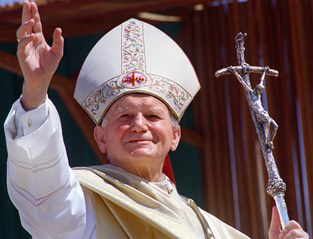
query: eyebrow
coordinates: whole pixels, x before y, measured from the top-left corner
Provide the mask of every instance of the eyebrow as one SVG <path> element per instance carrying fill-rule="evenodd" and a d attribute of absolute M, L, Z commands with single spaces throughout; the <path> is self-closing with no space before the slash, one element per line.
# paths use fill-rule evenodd
<path fill-rule="evenodd" d="M 152 112 L 154 114 L 162 114 L 163 116 L 164 112 L 158 107 L 154 107 L 148 111 Z"/>
<path fill-rule="evenodd" d="M 119 106 L 118 108 L 114 109 L 114 112 L 113 110 L 112 115 L 113 117 L 120 113 L 124 112 L 129 110 L 129 107 L 127 106 Z"/>
<path fill-rule="evenodd" d="M 119 106 L 118 108 L 114 109 L 114 111 L 112 113 L 112 117 L 114 117 L 119 114 L 125 112 L 126 112 L 131 109 L 131 107 L 125 106 Z M 163 115 L 165 114 L 160 107 L 155 106 L 150 108 L 149 109 L 149 113 L 156 114 L 160 115 L 159 114 Z"/>

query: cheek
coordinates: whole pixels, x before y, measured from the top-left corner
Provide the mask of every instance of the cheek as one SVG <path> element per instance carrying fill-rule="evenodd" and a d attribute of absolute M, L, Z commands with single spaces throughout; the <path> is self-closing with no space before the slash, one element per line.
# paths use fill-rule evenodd
<path fill-rule="evenodd" d="M 128 132 L 129 126 L 123 125 L 117 126 L 113 126 L 113 125 L 108 127 L 108 135 L 107 133 L 108 137 L 109 135 L 108 140 L 118 140 L 118 141 L 122 140 L 122 139 L 127 132 Z"/>
<path fill-rule="evenodd" d="M 158 127 L 155 127 L 155 131 L 154 131 L 159 140 L 163 141 L 163 143 L 166 143 L 171 142 L 173 133 L 172 126 L 162 125 Z"/>

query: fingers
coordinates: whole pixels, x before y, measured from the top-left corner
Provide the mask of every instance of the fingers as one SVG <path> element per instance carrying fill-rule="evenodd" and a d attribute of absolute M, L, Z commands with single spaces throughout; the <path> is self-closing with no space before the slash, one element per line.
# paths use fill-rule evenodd
<path fill-rule="evenodd" d="M 34 25 L 34 21 L 35 20 L 31 19 L 25 22 L 18 28 L 16 32 L 16 36 L 18 40 L 22 39 L 26 37 L 32 33 L 33 23 Z"/>
<path fill-rule="evenodd" d="M 40 16 L 37 5 L 35 2 L 31 2 L 30 5 L 31 3 L 31 16 L 33 20 L 34 18 L 35 24 L 34 22 L 33 30 L 35 33 L 42 32 L 42 26 L 40 18 Z"/>
<path fill-rule="evenodd" d="M 53 42 L 52 47 L 51 49 L 56 56 L 60 59 L 63 55 L 64 42 L 64 38 L 62 36 L 62 32 L 61 28 L 56 28 L 53 33 Z"/>
<path fill-rule="evenodd" d="M 24 45 L 26 46 L 29 42 L 33 41 L 36 44 L 43 40 L 43 35 L 40 33 L 33 33 L 32 30 L 34 23 L 34 19 L 29 19 L 31 20 L 27 21 L 19 27 L 16 33 L 16 35 L 19 45 L 19 49 L 23 49 L 20 47 L 24 47 Z"/>
<path fill-rule="evenodd" d="M 277 208 L 275 205 L 272 209 L 272 217 L 270 226 L 269 231 L 269 238 L 272 239 L 277 239 L 281 231 L 280 226 L 280 220 Z"/>
<path fill-rule="evenodd" d="M 273 207 L 272 212 L 272 218 L 269 230 L 269 239 L 296 239 L 294 238 L 301 239 L 309 239 L 308 235 L 301 227 L 296 221 L 291 221 L 287 224 L 283 230 L 280 229 L 280 220 L 278 212 L 276 207 Z"/>
<path fill-rule="evenodd" d="M 30 2 L 29 0 L 25 0 L 24 2 L 22 16 L 22 23 L 18 30 L 17 29 L 16 35 L 18 42 L 23 39 L 27 37 L 32 33 L 36 33 L 41 34 L 42 32 L 42 26 L 39 13 L 38 8 L 35 2 Z M 42 37 L 39 36 L 40 39 L 43 38 L 43 34 Z M 27 42 L 28 38 L 27 40 L 26 38 L 24 42 Z"/>
<path fill-rule="evenodd" d="M 24 1 L 24 2 L 22 14 L 22 19 L 21 24 L 24 24 L 27 20 L 28 22 L 31 18 L 31 5 L 29 1 L 27 0 Z"/>
<path fill-rule="evenodd" d="M 34 41 L 35 37 L 34 33 L 31 33 L 31 34 L 26 37 L 25 37 L 19 41 L 18 48 L 18 55 L 23 52 L 23 51 L 28 44 L 33 41 Z"/>
<path fill-rule="evenodd" d="M 22 16 L 22 20 L 21 24 L 23 25 L 24 23 L 30 21 L 28 20 L 34 19 L 34 23 L 32 31 L 36 33 L 41 32 L 42 32 L 42 26 L 39 13 L 37 4 L 34 2 L 30 2 L 27 0 L 24 1 Z"/>
<path fill-rule="evenodd" d="M 289 239 L 300 238 L 307 239 L 309 238 L 308 235 L 296 221 L 290 221 L 281 232 L 279 236 L 279 238 Z"/>

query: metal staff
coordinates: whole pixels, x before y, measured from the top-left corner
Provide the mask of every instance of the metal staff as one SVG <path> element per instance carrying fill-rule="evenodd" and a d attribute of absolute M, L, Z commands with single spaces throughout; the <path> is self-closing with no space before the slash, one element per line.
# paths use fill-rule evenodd
<path fill-rule="evenodd" d="M 278 77 L 278 71 L 264 67 L 250 66 L 245 62 L 244 53 L 245 49 L 244 44 L 244 37 L 248 34 L 238 33 L 235 38 L 238 62 L 240 66 L 232 66 L 216 71 L 215 76 L 217 77 L 229 74 L 234 74 L 241 84 L 243 85 L 251 114 L 261 145 L 263 156 L 264 157 L 269 179 L 267 187 L 267 193 L 274 198 L 279 214 L 282 227 L 283 229 L 289 221 L 287 207 L 284 198 L 284 193 L 286 190 L 286 185 L 281 178 L 278 171 L 272 151 L 274 148 L 273 140 L 277 132 L 278 126 L 274 120 L 269 116 L 268 112 L 264 110 L 261 99 L 261 92 L 265 89 L 264 84 L 265 76 L 268 75 Z M 262 74 L 260 82 L 254 89 L 252 89 L 249 77 L 249 73 L 260 73 Z"/>

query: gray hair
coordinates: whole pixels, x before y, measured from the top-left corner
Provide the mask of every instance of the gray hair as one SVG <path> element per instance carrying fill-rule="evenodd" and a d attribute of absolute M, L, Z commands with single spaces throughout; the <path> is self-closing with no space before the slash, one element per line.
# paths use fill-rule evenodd
<path fill-rule="evenodd" d="M 173 112 L 169 110 L 170 117 L 172 122 L 172 125 L 173 129 L 177 130 L 179 126 L 179 121 L 176 116 L 172 113 Z"/>

